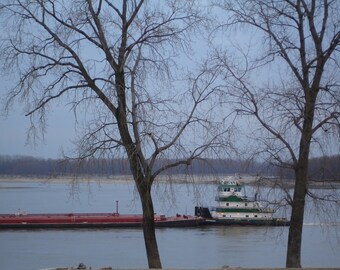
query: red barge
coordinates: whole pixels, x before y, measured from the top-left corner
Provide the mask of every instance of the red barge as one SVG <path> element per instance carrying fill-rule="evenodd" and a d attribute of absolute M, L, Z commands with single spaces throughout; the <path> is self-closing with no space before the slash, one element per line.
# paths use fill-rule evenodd
<path fill-rule="evenodd" d="M 49 213 L 41 214 L 27 214 L 21 211 L 15 214 L 0 214 L 0 229 L 37 229 L 60 228 L 60 229 L 67 228 L 109 228 L 116 227 L 120 228 L 129 227 L 141 227 L 143 222 L 143 215 L 128 215 L 116 213 L 77 213 L 47 214 Z M 181 215 L 178 214 L 172 217 L 167 217 L 163 215 L 154 215 L 155 227 L 190 227 L 199 226 L 205 224 L 205 219 L 196 217 L 195 216 Z"/>

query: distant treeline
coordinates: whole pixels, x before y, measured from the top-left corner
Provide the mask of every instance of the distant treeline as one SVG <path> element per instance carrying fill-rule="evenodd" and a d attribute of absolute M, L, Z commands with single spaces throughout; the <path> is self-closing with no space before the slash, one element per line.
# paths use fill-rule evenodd
<path fill-rule="evenodd" d="M 128 160 L 124 159 L 88 159 L 80 161 L 76 160 L 46 159 L 38 158 L 27 156 L 0 156 L 0 175 L 17 176 L 33 176 L 37 177 L 52 176 L 83 175 L 109 176 L 112 175 L 126 175 L 130 174 L 130 169 Z M 193 161 L 190 166 L 180 166 L 166 172 L 172 174 L 184 174 L 188 173 L 195 174 L 233 174 L 237 173 L 246 174 L 261 174 L 275 176 L 279 176 L 285 178 L 293 178 L 293 172 L 289 170 L 276 167 L 271 165 L 260 163 L 227 159 L 208 159 Z M 327 157 L 316 158 L 310 159 L 310 175 L 315 179 L 340 179 L 340 155 Z M 159 167 L 170 160 L 161 160 L 155 165 Z"/>
<path fill-rule="evenodd" d="M 308 172 L 310 180 L 335 180 L 340 181 L 340 155 L 336 155 L 332 156 L 327 156 L 315 158 L 310 159 L 309 168 Z M 276 175 L 288 179 L 294 178 L 294 174 L 292 170 L 284 169 L 276 169 Z"/>
<path fill-rule="evenodd" d="M 58 176 L 67 175 L 96 175 L 100 176 L 113 175 L 126 175 L 130 174 L 130 166 L 127 159 L 97 159 L 93 158 L 84 160 L 70 160 L 37 158 L 28 156 L 0 156 L 0 175 L 14 175 L 37 176 L 49 176 L 54 175 Z M 247 173 L 254 172 L 259 169 L 259 165 L 251 163 L 232 160 L 205 159 L 207 160 L 194 160 L 190 166 L 180 166 L 172 169 L 166 172 L 173 174 L 183 174 L 187 173 L 200 174 L 214 174 Z M 156 168 L 170 162 L 170 160 L 159 160 L 155 166 Z"/>

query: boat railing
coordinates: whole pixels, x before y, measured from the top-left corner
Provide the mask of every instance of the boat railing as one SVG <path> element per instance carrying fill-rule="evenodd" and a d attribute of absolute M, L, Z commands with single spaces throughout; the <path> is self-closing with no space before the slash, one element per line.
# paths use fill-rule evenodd
<path fill-rule="evenodd" d="M 27 214 L 27 212 L 23 210 L 19 209 L 17 210 L 19 211 L 15 212 L 15 216 L 26 216 Z"/>
<path fill-rule="evenodd" d="M 233 194 L 226 196 L 220 195 L 216 195 L 215 197 L 215 201 L 220 201 L 221 198 L 227 198 L 231 196 L 236 196 L 240 198 L 245 201 L 251 201 L 249 197 L 244 195 L 242 196 L 238 196 L 234 194 Z"/>

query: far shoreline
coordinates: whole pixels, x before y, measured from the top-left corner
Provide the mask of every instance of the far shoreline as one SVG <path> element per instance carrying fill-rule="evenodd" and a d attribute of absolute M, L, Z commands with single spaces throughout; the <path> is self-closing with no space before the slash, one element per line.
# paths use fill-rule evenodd
<path fill-rule="evenodd" d="M 0 183 L 6 182 L 7 183 L 27 183 L 31 182 L 38 183 L 73 183 L 71 182 L 80 183 L 134 183 L 133 176 L 131 175 L 112 175 L 108 176 L 88 175 L 84 175 L 74 176 L 70 175 L 62 176 L 40 176 L 8 175 L 0 175 Z M 180 183 L 187 184 L 193 184 L 191 183 L 200 184 L 216 184 L 221 180 L 231 176 L 232 175 L 162 175 L 155 180 L 155 184 L 158 183 L 164 183 L 164 182 L 180 184 Z M 256 177 L 247 175 L 242 176 L 242 181 L 247 184 L 255 182 Z"/>
<path fill-rule="evenodd" d="M 261 179 L 257 176 L 242 174 L 233 175 L 183 175 L 179 174 L 177 175 L 161 175 L 155 180 L 154 184 L 160 183 L 179 184 L 218 184 L 221 180 L 229 178 L 240 179 L 245 185 L 262 187 L 283 188 L 294 189 L 294 179 L 279 179 L 272 177 L 265 177 Z M 87 183 L 110 184 L 134 184 L 133 175 L 109 175 L 105 176 L 99 175 L 82 175 L 74 176 L 70 175 L 58 176 L 34 176 L 30 175 L 26 176 L 22 175 L 0 175 L 0 183 L 35 183 L 58 184 L 82 184 Z M 316 189 L 340 189 L 340 181 L 321 181 L 319 182 L 312 182 L 309 184 L 309 188 Z"/>

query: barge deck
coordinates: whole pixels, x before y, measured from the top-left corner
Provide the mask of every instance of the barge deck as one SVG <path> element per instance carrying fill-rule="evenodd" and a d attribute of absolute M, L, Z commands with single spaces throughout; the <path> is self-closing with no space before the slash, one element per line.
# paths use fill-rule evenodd
<path fill-rule="evenodd" d="M 137 227 L 141 227 L 143 223 L 143 215 L 129 215 L 114 213 L 85 213 L 51 214 L 45 213 L 47 214 L 0 214 L 0 229 L 34 229 L 63 228 L 112 228 Z M 167 217 L 163 215 L 154 215 L 155 227 L 194 227 L 206 224 L 205 223 L 205 219 L 188 215 L 178 215 L 171 217 Z"/>

